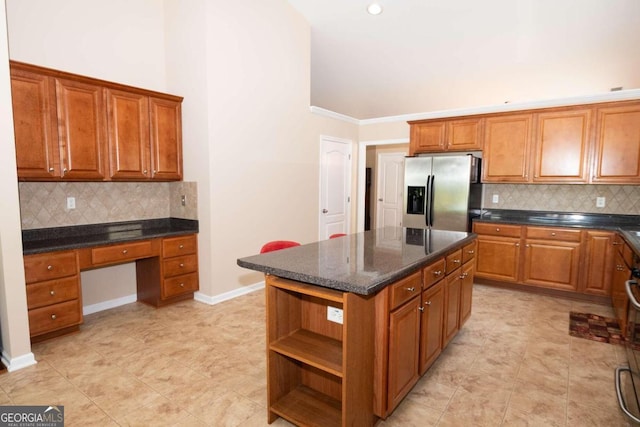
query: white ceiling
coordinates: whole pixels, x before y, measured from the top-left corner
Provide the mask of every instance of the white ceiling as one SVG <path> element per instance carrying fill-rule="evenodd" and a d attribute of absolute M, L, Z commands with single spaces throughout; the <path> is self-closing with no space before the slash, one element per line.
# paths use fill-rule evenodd
<path fill-rule="evenodd" d="M 311 104 L 359 119 L 364 119 L 435 111 L 606 93 L 613 87 L 640 88 L 640 0 L 377 0 L 383 7 L 383 14 L 376 16 L 368 15 L 365 7 L 374 0 L 287 0 L 309 21 L 311 28 Z"/>

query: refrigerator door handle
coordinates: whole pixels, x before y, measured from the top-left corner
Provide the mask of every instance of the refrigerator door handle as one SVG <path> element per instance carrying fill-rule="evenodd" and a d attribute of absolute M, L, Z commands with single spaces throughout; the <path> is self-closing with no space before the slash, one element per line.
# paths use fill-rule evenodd
<path fill-rule="evenodd" d="M 429 228 L 430 222 L 430 202 L 429 204 L 430 196 L 430 184 L 432 176 L 428 174 L 425 190 L 426 188 L 425 203 L 425 226 Z"/>
<path fill-rule="evenodd" d="M 430 195 L 429 202 L 428 200 L 429 206 L 429 227 L 433 227 L 434 218 L 434 214 L 433 210 L 434 206 L 434 202 L 435 182 L 435 175 L 431 175 L 430 192 L 429 190 Z"/>

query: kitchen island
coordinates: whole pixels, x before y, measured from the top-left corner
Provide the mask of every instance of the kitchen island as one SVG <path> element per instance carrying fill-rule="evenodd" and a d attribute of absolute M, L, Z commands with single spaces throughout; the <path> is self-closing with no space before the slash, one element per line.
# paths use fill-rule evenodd
<path fill-rule="evenodd" d="M 298 425 L 371 425 L 390 414 L 438 356 L 469 316 L 471 308 L 475 246 L 475 234 L 463 232 L 398 228 L 383 228 L 239 259 L 237 265 L 266 273 L 267 343 L 267 395 L 269 424 L 280 416 Z"/>

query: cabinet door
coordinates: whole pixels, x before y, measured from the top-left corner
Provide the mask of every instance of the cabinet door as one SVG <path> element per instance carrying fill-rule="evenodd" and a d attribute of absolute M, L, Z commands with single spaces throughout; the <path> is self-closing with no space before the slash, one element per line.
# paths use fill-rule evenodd
<path fill-rule="evenodd" d="M 105 153 L 105 137 L 103 91 L 101 87 L 91 84 L 61 79 L 56 79 L 56 94 L 59 128 L 59 138 L 62 148 L 63 178 L 85 180 L 103 180 L 105 176 L 104 169 Z"/>
<path fill-rule="evenodd" d="M 588 182 L 589 140 L 591 109 L 583 109 L 558 112 L 536 114 L 536 120 L 537 128 L 535 140 L 535 161 L 534 182 Z"/>
<path fill-rule="evenodd" d="M 461 294 L 461 289 L 460 268 L 446 277 L 444 293 L 444 316 L 443 339 L 442 347 L 445 348 L 451 339 L 455 336 L 459 329 L 460 298 Z"/>
<path fill-rule="evenodd" d="M 533 240 L 525 240 L 523 283 L 550 288 L 573 291 L 577 291 L 580 255 L 580 243 L 572 242 Z"/>
<path fill-rule="evenodd" d="M 611 294 L 612 300 L 612 304 L 615 316 L 619 323 L 620 329 L 626 337 L 626 329 L 629 301 L 625 287 L 625 282 L 631 277 L 631 272 L 627 266 L 621 253 L 615 250 L 612 272 L 612 290 Z"/>
<path fill-rule="evenodd" d="M 411 124 L 410 137 L 410 149 L 412 154 L 423 152 L 443 151 L 445 148 L 445 143 L 446 121 L 435 122 Z"/>
<path fill-rule="evenodd" d="M 150 158 L 149 115 L 148 96 L 112 89 L 106 89 L 108 131 L 109 171 L 111 179 L 132 179 L 143 180 L 150 177 Z"/>
<path fill-rule="evenodd" d="M 11 72 L 11 84 L 16 153 L 18 179 L 52 179 L 60 176 L 60 156 L 56 126 L 57 122 L 55 107 L 55 92 L 52 79 L 46 76 L 12 67 Z"/>
<path fill-rule="evenodd" d="M 459 315 L 459 327 L 461 328 L 471 315 L 472 305 L 473 282 L 474 278 L 474 262 L 470 261 L 463 265 L 462 269 L 461 280 L 460 312 Z"/>
<path fill-rule="evenodd" d="M 514 115 L 487 118 L 485 124 L 485 138 L 483 156 L 483 182 L 525 182 L 529 181 L 531 128 L 532 114 Z"/>
<path fill-rule="evenodd" d="M 482 150 L 483 130 L 483 119 L 469 119 L 467 120 L 458 120 L 447 122 L 447 129 L 446 140 L 447 142 L 446 149 L 455 151 L 456 150 L 462 151 L 467 150 Z"/>
<path fill-rule="evenodd" d="M 520 262 L 520 238 L 485 236 L 479 235 L 477 240 L 476 275 L 484 278 L 510 282 L 517 282 Z"/>
<path fill-rule="evenodd" d="M 157 98 L 149 98 L 150 110 L 152 153 L 152 178 L 159 180 L 182 180 L 182 154 L 181 103 L 177 101 Z"/>
<path fill-rule="evenodd" d="M 419 351 L 420 329 L 420 313 L 419 309 L 421 300 L 419 295 L 389 314 L 389 353 L 388 376 L 388 411 L 391 412 L 416 383 L 419 378 Z"/>
<path fill-rule="evenodd" d="M 584 264 L 586 272 L 586 277 L 582 291 L 589 294 L 607 296 L 611 296 L 611 283 L 613 270 L 615 250 L 613 244 L 615 233 L 603 231 L 586 231 L 585 257 Z"/>
<path fill-rule="evenodd" d="M 595 182 L 640 183 L 640 103 L 628 105 L 629 106 L 600 108 L 597 111 L 596 154 L 592 179 Z"/>
<path fill-rule="evenodd" d="M 422 307 L 420 333 L 420 359 L 419 370 L 420 376 L 424 374 L 437 358 L 441 352 L 442 348 L 443 320 L 444 308 L 444 295 L 443 282 L 441 281 L 423 292 L 421 301 Z"/>

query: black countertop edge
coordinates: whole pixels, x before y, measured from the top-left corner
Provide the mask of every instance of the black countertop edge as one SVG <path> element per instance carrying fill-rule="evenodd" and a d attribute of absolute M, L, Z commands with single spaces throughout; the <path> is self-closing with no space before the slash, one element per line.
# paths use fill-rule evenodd
<path fill-rule="evenodd" d="M 22 230 L 23 251 L 24 255 L 63 250 L 74 249 L 129 241 L 144 240 L 161 237 L 198 233 L 199 229 L 198 220 L 167 218 L 82 225 Z"/>
<path fill-rule="evenodd" d="M 441 250 L 430 253 L 420 260 L 404 267 L 372 280 L 370 285 L 365 287 L 329 278 L 310 275 L 248 262 L 242 259 L 237 259 L 237 264 L 242 267 L 284 278 L 336 290 L 364 295 L 373 295 L 388 285 L 411 274 L 428 265 L 433 261 L 446 255 L 458 249 L 477 238 L 477 234 L 469 232 L 468 236 Z"/>
<path fill-rule="evenodd" d="M 530 225 L 537 225 L 560 226 L 580 228 L 592 228 L 605 229 L 617 231 L 617 230 L 630 227 L 640 229 L 640 216 L 636 215 L 626 215 L 564 212 L 544 211 L 514 210 L 500 210 L 490 209 L 484 211 L 480 216 L 473 218 L 473 221 L 494 222 Z"/>

